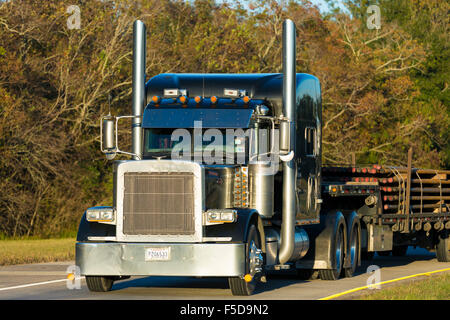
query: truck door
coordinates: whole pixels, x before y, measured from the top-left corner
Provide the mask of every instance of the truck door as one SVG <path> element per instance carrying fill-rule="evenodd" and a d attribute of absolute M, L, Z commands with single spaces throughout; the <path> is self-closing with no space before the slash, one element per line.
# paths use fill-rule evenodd
<path fill-rule="evenodd" d="M 297 220 L 308 219 L 318 219 L 320 211 L 321 179 L 321 151 L 320 147 L 321 141 L 321 124 L 319 112 L 319 105 L 317 99 L 315 82 L 311 79 L 303 80 L 301 84 L 299 104 L 297 110 L 297 141 L 296 145 L 297 165 Z"/>

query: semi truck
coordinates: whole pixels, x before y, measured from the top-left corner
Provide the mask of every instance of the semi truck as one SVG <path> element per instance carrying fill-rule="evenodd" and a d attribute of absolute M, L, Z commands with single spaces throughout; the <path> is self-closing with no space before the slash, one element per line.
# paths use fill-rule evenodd
<path fill-rule="evenodd" d="M 408 153 L 408 165 L 404 167 L 374 165 L 322 166 L 322 118 L 321 87 L 318 78 L 310 74 L 296 73 L 296 28 L 292 19 L 283 21 L 282 73 L 262 74 L 160 74 L 146 80 L 146 27 L 142 21 L 135 20 L 133 27 L 132 113 L 125 116 L 106 115 L 101 118 L 101 150 L 110 161 L 118 154 L 128 155 L 131 159 L 113 161 L 113 205 L 93 207 L 86 210 L 80 221 L 76 246 L 76 263 L 90 291 L 105 292 L 111 290 L 114 281 L 136 276 L 226 277 L 233 295 L 252 295 L 257 285 L 266 282 L 269 271 L 296 270 L 301 278 L 317 277 L 325 281 L 353 276 L 363 259 L 370 259 L 376 251 L 381 255 L 404 255 L 408 246 L 418 246 L 436 251 L 438 261 L 450 262 L 450 182 L 448 170 L 420 169 L 412 167 L 412 153 Z M 131 153 L 119 148 L 118 129 L 119 121 L 124 118 L 131 122 Z"/>

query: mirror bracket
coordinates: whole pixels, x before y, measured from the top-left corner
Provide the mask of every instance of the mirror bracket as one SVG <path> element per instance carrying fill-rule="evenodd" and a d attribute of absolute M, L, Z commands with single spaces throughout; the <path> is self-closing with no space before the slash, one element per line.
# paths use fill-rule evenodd
<path fill-rule="evenodd" d="M 118 146 L 118 120 L 126 118 L 140 118 L 143 116 L 134 116 L 130 115 L 124 116 L 113 116 L 109 114 L 101 117 L 100 124 L 100 147 L 101 151 L 105 154 L 107 159 L 110 160 L 114 159 L 117 154 L 126 154 L 135 157 L 139 160 L 142 160 L 140 156 L 136 154 L 120 150 Z"/>

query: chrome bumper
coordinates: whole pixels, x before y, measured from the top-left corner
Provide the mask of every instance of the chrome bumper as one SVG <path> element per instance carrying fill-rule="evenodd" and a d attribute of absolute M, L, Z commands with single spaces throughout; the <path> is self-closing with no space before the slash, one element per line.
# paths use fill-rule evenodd
<path fill-rule="evenodd" d="M 245 244 L 239 243 L 228 244 L 210 243 L 118 243 L 105 243 L 77 242 L 76 247 L 76 264 L 80 269 L 82 275 L 123 276 L 151 275 L 158 276 L 213 276 L 226 277 L 241 276 L 245 274 Z M 145 261 L 145 255 L 146 248 L 163 248 L 170 247 L 170 261 Z"/>

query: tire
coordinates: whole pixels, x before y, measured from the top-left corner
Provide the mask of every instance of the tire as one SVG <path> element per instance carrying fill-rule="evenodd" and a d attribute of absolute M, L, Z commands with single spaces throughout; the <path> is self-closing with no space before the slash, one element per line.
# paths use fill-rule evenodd
<path fill-rule="evenodd" d="M 446 230 L 441 232 L 440 232 L 438 236 L 438 241 L 436 251 L 437 260 L 440 262 L 450 262 L 450 232 Z"/>
<path fill-rule="evenodd" d="M 252 295 L 254 291 L 259 280 L 260 274 L 256 274 L 250 282 L 247 282 L 239 277 L 229 277 L 228 280 L 231 291 L 234 296 L 248 296 Z M 252 242 L 253 241 L 257 248 L 261 250 L 261 242 L 259 233 L 255 225 L 253 223 L 249 228 L 247 237 L 246 250 L 246 269 L 245 273 L 248 274 L 250 273 L 250 254 Z"/>
<path fill-rule="evenodd" d="M 334 252 L 334 257 L 332 257 L 332 261 L 334 265 L 334 269 L 323 269 L 319 270 L 319 275 L 322 280 L 335 280 L 339 279 L 343 269 L 344 258 L 345 246 L 344 239 L 345 241 L 345 225 L 340 225 L 336 233 L 333 244 L 332 243 L 332 248 Z"/>
<path fill-rule="evenodd" d="M 407 245 L 404 245 L 400 246 L 394 246 L 392 251 L 392 255 L 397 257 L 401 257 L 406 255 L 408 248 L 408 246 Z"/>
<path fill-rule="evenodd" d="M 89 290 L 93 292 L 107 292 L 111 290 L 114 281 L 114 277 L 96 276 L 86 276 L 86 282 Z"/>
<path fill-rule="evenodd" d="M 377 251 L 377 254 L 380 256 L 384 256 L 382 257 L 389 256 L 390 256 L 391 252 L 392 251 Z"/>
<path fill-rule="evenodd" d="M 351 233 L 348 248 L 348 254 L 350 255 L 351 267 L 347 268 L 345 268 L 343 273 L 345 277 L 352 277 L 356 271 L 357 267 L 359 263 L 360 247 L 360 234 L 359 230 L 358 225 L 355 225 Z"/>

